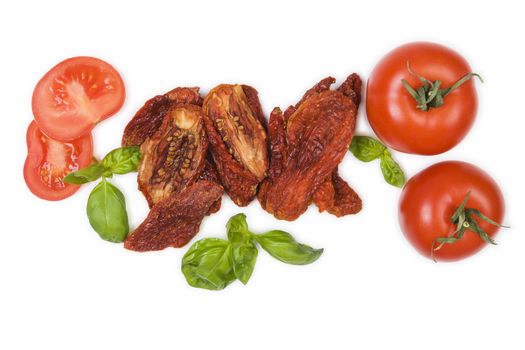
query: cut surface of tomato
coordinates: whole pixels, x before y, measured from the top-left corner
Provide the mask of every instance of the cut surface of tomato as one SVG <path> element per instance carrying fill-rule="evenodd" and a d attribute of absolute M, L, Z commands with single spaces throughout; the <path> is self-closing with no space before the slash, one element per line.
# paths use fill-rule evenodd
<path fill-rule="evenodd" d="M 52 139 L 47 136 L 38 128 L 37 124 L 33 120 L 28 128 L 26 137 L 28 153 L 24 166 L 24 178 L 28 187 L 33 194 L 43 199 L 50 200 L 60 200 L 68 197 L 78 190 L 80 186 L 68 184 L 63 182 L 63 178 L 71 172 L 89 165 L 92 159 L 92 140 L 91 133 L 78 139 L 70 142 L 63 142 Z"/>
<path fill-rule="evenodd" d="M 117 112 L 122 106 L 125 96 L 124 84 L 118 72 L 110 65 L 104 61 L 91 57 L 73 57 L 59 63 L 43 76 L 35 88 L 32 99 L 32 108 L 35 119 L 39 127 L 47 136 L 60 141 L 69 141 L 74 140 L 90 132 L 96 124 Z"/>

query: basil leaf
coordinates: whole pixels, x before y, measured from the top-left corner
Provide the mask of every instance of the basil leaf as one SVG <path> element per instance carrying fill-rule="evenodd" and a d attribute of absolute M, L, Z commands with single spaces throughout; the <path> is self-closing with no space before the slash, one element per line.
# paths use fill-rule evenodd
<path fill-rule="evenodd" d="M 386 148 L 382 143 L 371 137 L 365 136 L 354 136 L 350 145 L 349 149 L 356 158 L 364 162 L 369 162 L 378 158 L 381 157 Z"/>
<path fill-rule="evenodd" d="M 182 259 L 182 265 L 181 269 L 186 279 L 188 284 L 194 287 L 212 290 L 219 290 L 223 289 L 236 279 L 232 263 L 232 248 L 230 242 L 223 239 L 213 238 L 206 238 L 196 242 L 191 246 Z"/>
<path fill-rule="evenodd" d="M 365 162 L 369 162 L 375 159 L 380 159 L 380 165 L 383 176 L 386 182 L 397 187 L 402 187 L 405 182 L 405 177 L 403 172 L 398 163 L 394 161 L 390 152 L 382 143 L 372 137 L 364 136 L 354 136 L 350 145 L 349 149 L 357 159 Z"/>
<path fill-rule="evenodd" d="M 71 173 L 64 177 L 63 181 L 67 183 L 74 184 L 78 184 L 78 185 L 87 183 L 99 179 L 102 175 L 106 169 L 102 165 L 98 164 L 93 164 L 87 167 Z"/>
<path fill-rule="evenodd" d="M 99 234 L 102 239 L 112 242 L 121 242 L 125 240 L 129 231 L 129 226 L 124 197 L 120 190 L 110 183 L 104 177 L 102 180 L 92 191 L 89 197 L 87 205 L 87 214 L 90 223 L 94 230 Z"/>
<path fill-rule="evenodd" d="M 299 265 L 310 264 L 319 258 L 323 251 L 323 249 L 315 249 L 307 245 L 298 243 L 289 233 L 278 230 L 275 230 L 254 236 L 256 240 L 261 246 L 265 250 L 273 257 L 285 263 Z"/>
<path fill-rule="evenodd" d="M 392 185 L 399 187 L 403 187 L 405 181 L 405 177 L 403 172 L 398 163 L 393 160 L 390 152 L 386 151 L 381 158 L 380 165 L 383 176 L 386 182 Z"/>
<path fill-rule="evenodd" d="M 131 146 L 127 147 L 123 147 L 115 149 L 110 152 L 103 158 L 102 163 L 103 166 L 108 169 L 114 174 L 125 174 L 131 172 L 137 171 L 137 167 L 141 157 L 140 150 L 138 146 Z"/>
<path fill-rule="evenodd" d="M 235 243 L 240 243 L 248 241 L 251 239 L 251 236 L 246 219 L 246 214 L 241 213 L 234 216 L 229 219 L 226 225 L 227 231 L 227 236 L 230 242 Z"/>
<path fill-rule="evenodd" d="M 233 268 L 236 278 L 240 280 L 243 284 L 247 284 L 253 272 L 256 262 L 258 254 L 258 250 L 256 246 L 252 240 L 246 241 L 248 242 L 232 244 L 232 248 Z"/>

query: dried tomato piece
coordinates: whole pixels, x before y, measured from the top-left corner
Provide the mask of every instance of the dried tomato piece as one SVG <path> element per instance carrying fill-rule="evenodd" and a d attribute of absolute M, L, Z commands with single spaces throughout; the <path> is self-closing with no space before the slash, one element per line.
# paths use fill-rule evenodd
<path fill-rule="evenodd" d="M 339 175 L 336 169 L 329 178 L 328 178 L 322 183 L 314 194 L 313 200 L 319 209 L 320 212 L 326 211 L 338 217 L 359 212 L 362 208 L 362 201 L 358 195 Z"/>
<path fill-rule="evenodd" d="M 153 135 L 159 128 L 167 112 L 173 105 L 182 104 L 187 104 L 202 105 L 202 99 L 199 93 L 199 87 L 188 88 L 184 87 L 178 87 L 163 95 L 156 96 L 146 102 L 142 108 L 138 111 L 125 128 L 122 140 L 122 146 L 130 146 L 134 145 L 139 146 L 149 137 Z"/>
<path fill-rule="evenodd" d="M 166 113 L 161 125 L 155 133 L 144 141 L 141 147 L 142 158 L 138 170 L 138 178 L 139 188 L 147 199 L 150 207 L 168 197 L 173 193 L 179 192 L 198 179 L 204 166 L 208 147 L 208 143 L 205 132 L 201 107 L 189 104 L 172 106 Z"/>
<path fill-rule="evenodd" d="M 266 122 L 257 96 L 257 92 L 254 88 L 244 85 L 231 85 L 223 84 L 212 89 L 205 99 L 203 105 L 205 117 L 205 124 L 212 155 L 215 164 L 222 184 L 230 197 L 238 206 L 245 206 L 255 197 L 258 184 L 266 177 L 268 169 L 268 149 L 266 127 Z"/>
<path fill-rule="evenodd" d="M 330 77 L 323 80 L 307 92 L 296 106 L 290 108 L 283 114 L 276 108 L 270 118 L 270 143 L 271 155 L 270 176 L 261 187 L 259 197 L 262 207 L 279 219 L 294 220 L 305 211 L 319 188 L 329 180 L 332 192 L 330 206 L 327 201 L 321 202 L 324 210 L 328 210 L 336 215 L 348 212 L 350 204 L 356 201 L 353 190 L 337 175 L 337 166 L 345 155 L 354 132 L 357 109 L 356 102 L 343 90 L 350 90 L 348 82 L 340 91 L 329 90 L 330 85 L 336 80 Z M 357 205 L 353 204 L 351 211 L 356 209 Z M 352 75 L 354 80 L 358 75 Z M 321 193 L 319 197 L 324 198 Z"/>
<path fill-rule="evenodd" d="M 338 175 L 338 167 L 336 167 L 329 178 L 327 178 L 314 195 L 313 200 L 321 212 L 326 211 L 338 217 L 346 215 L 358 213 L 362 208 L 362 201 L 355 191 Z M 358 109 L 361 100 L 362 82 L 360 78 L 357 74 L 352 74 L 336 89 L 341 92 L 352 100 Z M 319 92 L 329 89 L 329 85 L 336 80 L 330 80 L 330 84 L 327 84 L 329 78 L 322 81 L 311 90 Z"/>
<path fill-rule="evenodd" d="M 142 252 L 160 250 L 170 247 L 181 247 L 188 243 L 199 231 L 200 224 L 205 215 L 209 212 L 210 208 L 221 196 L 223 192 L 222 187 L 212 182 L 201 180 L 186 188 L 182 192 L 173 194 L 169 197 L 156 204 L 150 211 L 147 217 L 142 224 L 138 226 L 136 230 L 129 235 L 124 244 L 126 249 Z"/>
<path fill-rule="evenodd" d="M 206 158 L 204 167 L 201 173 L 200 172 L 199 180 L 204 180 L 215 183 L 221 185 L 218 173 L 213 161 L 210 151 L 208 151 Z M 220 197 L 210 208 L 208 215 L 210 215 L 220 210 L 221 204 L 222 199 Z"/>

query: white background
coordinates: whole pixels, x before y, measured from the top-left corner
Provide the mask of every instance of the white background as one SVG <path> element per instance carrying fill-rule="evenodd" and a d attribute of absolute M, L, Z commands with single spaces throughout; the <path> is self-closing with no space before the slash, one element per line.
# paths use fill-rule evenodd
<path fill-rule="evenodd" d="M 122 3 L 91 1 L 11 1 L 0 4 L 0 78 L 2 171 L 0 249 L 0 349 L 328 349 L 525 349 L 525 312 L 523 210 L 522 144 L 524 128 L 523 87 L 525 58 L 523 9 L 501 0 L 491 6 L 457 1 L 314 2 L 289 3 L 205 1 Z M 246 287 L 236 282 L 221 293 L 189 288 L 180 271 L 180 260 L 186 248 L 143 254 L 134 253 L 100 239 L 88 224 L 84 209 L 92 185 L 87 185 L 69 199 L 56 203 L 39 200 L 28 191 L 22 178 L 26 129 L 31 120 L 30 96 L 38 79 L 56 63 L 70 56 L 91 55 L 107 60 L 119 70 L 126 82 L 127 98 L 122 111 L 94 129 L 95 154 L 100 157 L 119 144 L 122 130 L 135 111 L 149 98 L 177 86 L 200 86 L 204 93 L 219 83 L 245 83 L 257 87 L 266 114 L 275 106 L 285 107 L 297 101 L 306 89 L 325 76 L 332 75 L 340 81 L 354 70 L 365 79 L 381 56 L 401 43 L 424 39 L 446 44 L 462 53 L 487 82 L 477 85 L 480 99 L 479 117 L 467 138 L 453 150 L 439 156 L 425 157 L 394 153 L 409 176 L 442 159 L 468 160 L 488 171 L 502 187 L 507 205 L 506 222 L 513 227 L 497 235 L 498 244 L 461 263 L 434 263 L 422 257 L 406 242 L 398 227 L 397 213 L 398 189 L 383 183 L 378 163 L 364 164 L 346 155 L 340 172 L 362 196 L 365 209 L 358 215 L 338 219 L 313 207 L 296 222 L 279 221 L 263 211 L 256 201 L 241 210 L 225 198 L 220 212 L 204 220 L 198 238 L 209 236 L 224 237 L 226 219 L 238 212 L 246 212 L 252 230 L 283 229 L 293 233 L 298 240 L 326 250 L 323 256 L 313 265 L 299 267 L 282 264 L 261 251 L 253 277 Z M 145 200 L 137 190 L 134 174 L 114 179 L 125 194 L 132 226 L 138 225 L 147 213 Z M 362 134 L 371 132 L 362 108 L 357 128 Z"/>

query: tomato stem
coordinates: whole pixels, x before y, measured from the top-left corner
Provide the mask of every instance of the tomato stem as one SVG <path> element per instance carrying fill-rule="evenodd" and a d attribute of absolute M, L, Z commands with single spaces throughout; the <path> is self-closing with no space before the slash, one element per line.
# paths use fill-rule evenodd
<path fill-rule="evenodd" d="M 404 87 L 415 100 L 417 103 L 417 108 L 423 111 L 427 111 L 433 108 L 438 108 L 444 104 L 444 99 L 448 94 L 457 89 L 462 85 L 473 77 L 478 77 L 482 83 L 483 81 L 482 77 L 476 73 L 468 73 L 455 82 L 451 87 L 440 89 L 441 84 L 440 80 L 431 81 L 412 70 L 408 61 L 407 62 L 407 69 L 409 73 L 417 77 L 423 85 L 416 89 L 409 85 L 407 81 L 403 78 L 401 81 Z"/>
<path fill-rule="evenodd" d="M 509 227 L 498 223 L 484 215 L 477 209 L 466 207 L 468 200 L 470 197 L 471 192 L 469 191 L 460 205 L 456 209 L 451 218 L 452 223 L 456 226 L 456 230 L 446 237 L 439 237 L 434 240 L 431 247 L 431 257 L 435 262 L 434 252 L 438 251 L 446 244 L 453 244 L 462 238 L 466 230 L 470 230 L 479 235 L 482 240 L 489 244 L 495 245 L 497 244 L 479 225 L 474 216 L 476 216 L 480 219 L 492 225 L 507 228 Z"/>

